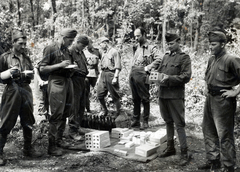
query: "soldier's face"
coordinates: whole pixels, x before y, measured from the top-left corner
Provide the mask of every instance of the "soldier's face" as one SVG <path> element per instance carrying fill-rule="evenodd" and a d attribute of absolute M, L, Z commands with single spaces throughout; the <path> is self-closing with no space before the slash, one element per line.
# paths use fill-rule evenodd
<path fill-rule="evenodd" d="M 77 46 L 79 51 L 81 51 L 88 45 L 83 44 L 79 42 L 78 41 Z"/>
<path fill-rule="evenodd" d="M 13 47 L 17 52 L 22 53 L 26 50 L 26 39 L 20 38 L 18 40 L 13 43 Z"/>
<path fill-rule="evenodd" d="M 179 45 L 178 41 L 174 40 L 175 41 L 168 42 L 167 44 L 170 51 L 173 52 L 177 51 L 179 49 Z"/>
<path fill-rule="evenodd" d="M 104 50 L 108 49 L 107 48 L 107 43 L 108 42 L 104 41 L 100 43 L 100 47 Z"/>
<path fill-rule="evenodd" d="M 71 46 L 74 40 L 74 38 L 70 38 L 64 37 L 63 40 L 63 44 L 66 48 L 67 47 Z"/>
<path fill-rule="evenodd" d="M 210 47 L 211 55 L 217 55 L 221 52 L 224 47 L 224 44 L 220 42 L 210 42 L 210 46 L 208 47 Z"/>
<path fill-rule="evenodd" d="M 142 34 L 141 33 L 140 29 L 136 29 L 134 33 L 135 38 L 137 42 L 142 43 L 144 39 Z"/>

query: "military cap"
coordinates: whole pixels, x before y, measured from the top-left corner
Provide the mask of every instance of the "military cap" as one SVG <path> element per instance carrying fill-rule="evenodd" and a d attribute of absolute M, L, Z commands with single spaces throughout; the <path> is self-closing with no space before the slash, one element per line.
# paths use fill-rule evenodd
<path fill-rule="evenodd" d="M 88 45 L 89 44 L 89 40 L 87 36 L 80 36 L 77 38 L 77 42 L 79 42 L 85 45 Z"/>
<path fill-rule="evenodd" d="M 180 37 L 176 34 L 166 33 L 165 37 L 167 42 L 172 42 L 172 41 L 180 39 Z"/>
<path fill-rule="evenodd" d="M 210 31 L 208 35 L 209 37 L 209 42 L 226 42 L 227 40 L 226 36 L 223 32 L 219 31 Z"/>
<path fill-rule="evenodd" d="M 100 38 L 99 39 L 99 43 L 101 43 L 105 41 L 108 41 L 109 43 L 109 39 L 106 37 L 102 37 Z"/>
<path fill-rule="evenodd" d="M 61 34 L 61 36 L 71 38 L 75 38 L 77 34 L 77 31 L 73 29 L 69 28 L 64 28 L 66 29 L 62 29 Z"/>
<path fill-rule="evenodd" d="M 20 38 L 26 39 L 26 34 L 22 32 L 24 31 L 14 31 L 12 34 L 12 40 L 14 41 Z"/>

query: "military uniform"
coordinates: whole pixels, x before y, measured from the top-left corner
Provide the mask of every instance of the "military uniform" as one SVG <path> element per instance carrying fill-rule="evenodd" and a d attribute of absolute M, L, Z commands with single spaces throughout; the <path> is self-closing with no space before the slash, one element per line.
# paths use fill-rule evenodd
<path fill-rule="evenodd" d="M 86 108 L 89 112 L 90 108 L 90 103 L 89 99 L 90 91 L 90 86 L 95 87 L 97 80 L 97 78 L 99 74 L 98 67 L 98 63 L 101 58 L 101 55 L 98 49 L 94 48 L 91 51 L 91 53 L 87 48 L 84 52 L 85 55 L 87 59 L 87 67 L 89 72 L 85 80 L 86 92 L 85 90 Z"/>
<path fill-rule="evenodd" d="M 72 111 L 73 99 L 73 86 L 71 78 L 72 74 L 71 69 L 60 68 L 49 73 L 48 86 L 49 106 L 50 104 L 51 115 L 49 119 L 49 134 L 48 132 L 49 138 L 49 147 L 55 147 L 56 143 L 60 143 L 62 141 L 63 133 L 65 129 L 66 122 L 66 118 L 70 116 Z M 40 63 L 40 67 L 43 66 L 52 65 L 60 63 L 64 60 L 69 60 L 73 63 L 72 57 L 68 49 L 64 47 L 61 47 L 58 43 L 54 43 L 46 47 L 43 52 L 44 57 Z"/>
<path fill-rule="evenodd" d="M 186 54 L 179 50 L 173 53 L 172 54 L 168 53 L 164 55 L 162 63 L 157 72 L 163 73 L 169 76 L 169 80 L 165 83 L 160 85 L 159 90 L 159 104 L 161 115 L 166 123 L 167 134 L 168 142 L 173 140 L 174 134 L 174 122 L 178 133 L 180 145 L 181 150 L 187 149 L 186 136 L 185 129 L 185 108 L 184 104 L 185 90 L 185 84 L 190 81 L 191 73 L 191 64 L 190 57 Z"/>
<path fill-rule="evenodd" d="M 86 76 L 88 73 L 87 64 L 87 60 L 83 52 L 84 51 L 78 51 L 75 46 L 74 45 L 70 51 L 75 63 L 77 63 L 78 67 L 75 71 L 72 77 L 73 86 L 74 90 L 74 110 L 72 114 L 69 118 L 69 134 L 72 136 L 78 133 L 78 130 L 82 121 L 85 109 L 85 80 Z"/>
<path fill-rule="evenodd" d="M 205 146 L 207 157 L 207 159 L 212 161 L 221 159 L 222 164 L 228 167 L 235 165 L 236 158 L 236 154 L 234 142 L 234 119 L 236 108 L 236 97 L 226 98 L 221 96 L 223 92 L 219 91 L 223 89 L 229 90 L 240 83 L 240 59 L 227 53 L 223 51 L 218 58 L 212 57 L 209 59 L 207 69 L 205 74 L 205 78 L 208 88 L 208 93 L 205 104 L 204 108 L 204 112 L 203 125 L 202 123 L 204 138 Z"/>
<path fill-rule="evenodd" d="M 18 114 L 21 120 L 21 124 L 23 128 L 24 137 L 29 137 L 25 135 L 27 134 L 31 135 L 33 125 L 35 121 L 33 114 L 33 100 L 32 91 L 29 85 L 32 78 L 26 77 L 21 73 L 21 77 L 17 79 L 10 78 L 6 80 L 1 80 L 2 83 L 7 84 L 4 90 L 2 97 L 1 109 L 0 114 L 1 118 L 0 127 L 0 132 L 4 137 L 8 135 L 15 124 L 17 120 Z M 18 66 L 18 67 L 22 73 L 25 70 L 33 70 L 33 67 L 30 58 L 23 53 L 22 56 L 23 61 L 18 57 L 11 51 L 1 54 L 0 63 L 0 72 L 2 72 L 9 69 L 13 66 Z"/>
<path fill-rule="evenodd" d="M 132 93 L 133 100 L 134 106 L 133 113 L 133 117 L 134 121 L 138 123 L 140 122 L 141 104 L 142 102 L 144 109 L 143 116 L 143 120 L 148 123 L 148 120 L 150 112 L 150 101 L 149 84 L 147 80 L 149 75 L 144 69 L 146 67 L 150 69 L 157 69 L 161 61 L 161 58 L 158 50 L 156 46 L 148 44 L 150 43 L 148 42 L 147 42 L 141 46 L 139 44 L 136 48 L 133 58 L 131 62 L 131 68 L 129 80 Z"/>
<path fill-rule="evenodd" d="M 101 104 L 105 111 L 106 113 L 107 109 L 104 99 L 108 92 L 109 91 L 115 104 L 116 104 L 117 112 L 119 112 L 121 106 L 119 101 L 120 97 L 119 92 L 119 82 L 115 83 L 117 84 L 112 84 L 112 81 L 114 77 L 115 71 L 117 69 L 121 70 L 121 58 L 119 53 L 115 48 L 111 47 L 109 47 L 107 51 L 103 52 L 102 52 L 101 56 L 102 54 L 101 64 L 100 64 L 102 72 L 101 73 L 97 87 L 97 96 Z"/>

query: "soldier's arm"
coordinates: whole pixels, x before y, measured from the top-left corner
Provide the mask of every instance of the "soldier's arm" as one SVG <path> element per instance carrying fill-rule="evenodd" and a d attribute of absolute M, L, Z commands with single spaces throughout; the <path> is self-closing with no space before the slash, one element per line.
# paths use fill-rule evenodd
<path fill-rule="evenodd" d="M 153 60 L 153 62 L 145 67 L 145 71 L 151 71 L 151 69 L 157 69 L 161 63 L 162 61 L 163 56 L 158 49 L 157 46 L 155 46 L 151 49 L 151 53 Z"/>

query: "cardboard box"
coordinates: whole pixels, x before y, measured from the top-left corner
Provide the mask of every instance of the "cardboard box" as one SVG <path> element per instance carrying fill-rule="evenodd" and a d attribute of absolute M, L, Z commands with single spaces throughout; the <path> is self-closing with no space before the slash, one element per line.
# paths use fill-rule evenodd
<path fill-rule="evenodd" d="M 87 149 L 94 149 L 103 148 L 111 145 L 109 134 L 109 132 L 107 131 L 93 131 L 95 132 L 86 133 L 85 136 L 85 145 Z"/>
<path fill-rule="evenodd" d="M 141 145 L 135 148 L 135 154 L 138 155 L 145 157 L 147 157 L 153 155 L 155 152 L 156 154 L 156 152 L 160 145 L 155 146 L 157 145 L 143 144 L 145 145 Z"/>
<path fill-rule="evenodd" d="M 166 129 L 160 129 L 150 135 L 149 140 L 151 142 L 159 143 L 160 144 L 164 143 L 167 139 Z"/>

